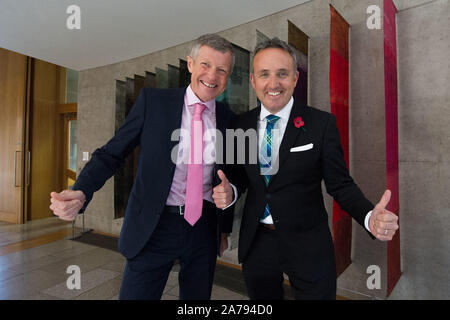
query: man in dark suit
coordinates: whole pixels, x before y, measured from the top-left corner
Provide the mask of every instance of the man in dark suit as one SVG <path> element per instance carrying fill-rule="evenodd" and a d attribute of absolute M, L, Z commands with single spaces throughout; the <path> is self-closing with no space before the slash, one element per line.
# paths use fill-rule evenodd
<path fill-rule="evenodd" d="M 261 106 L 239 116 L 236 123 L 236 128 L 257 134 L 258 147 L 245 143 L 245 164 L 235 165 L 227 177 L 222 178 L 223 183 L 214 189 L 213 197 L 217 206 L 222 208 L 228 205 L 232 191 L 227 178 L 237 187 L 239 195 L 248 190 L 241 223 L 238 258 L 243 264 L 244 279 L 251 299 L 283 299 L 283 273 L 287 274 L 294 290 L 296 299 L 336 299 L 336 270 L 333 244 L 322 194 L 321 183 L 324 179 L 327 191 L 358 223 L 366 228 L 370 235 L 384 241 L 391 240 L 398 227 L 396 215 L 385 209 L 390 197 L 390 190 L 386 191 L 380 202 L 375 206 L 365 197 L 349 175 L 344 159 L 335 117 L 329 113 L 297 103 L 292 96 L 298 77 L 295 54 L 290 46 L 281 40 L 275 38 L 261 43 L 255 48 L 251 81 L 256 94 L 261 102 Z M 251 163 L 252 156 L 260 161 Z"/>
<path fill-rule="evenodd" d="M 175 89 L 142 89 L 136 102 L 123 124 L 108 143 L 94 152 L 91 159 L 84 167 L 71 190 L 51 194 L 51 210 L 63 220 L 74 220 L 77 214 L 83 212 L 93 196 L 118 169 L 127 155 L 140 144 L 139 163 L 136 176 L 128 202 L 118 244 L 119 251 L 127 258 L 119 299 L 160 299 L 174 261 L 178 259 L 180 263 L 179 280 L 179 299 L 210 299 L 217 253 L 221 254 L 228 246 L 226 235 L 231 232 L 232 210 L 218 210 L 213 203 L 212 187 L 220 182 L 216 172 L 222 167 L 215 162 L 216 156 L 223 152 L 215 146 L 214 135 L 225 131 L 234 115 L 227 106 L 214 100 L 226 89 L 227 79 L 232 70 L 234 57 L 231 43 L 216 35 L 206 35 L 197 39 L 187 60 L 192 82 L 187 88 Z M 206 139 L 207 131 L 212 137 Z"/>

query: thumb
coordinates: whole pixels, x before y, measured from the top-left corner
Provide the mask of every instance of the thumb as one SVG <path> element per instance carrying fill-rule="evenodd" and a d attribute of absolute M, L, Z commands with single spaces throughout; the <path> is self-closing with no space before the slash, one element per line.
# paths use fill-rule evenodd
<path fill-rule="evenodd" d="M 218 170 L 218 172 L 217 172 L 219 177 L 222 182 L 222 184 L 226 184 L 229 183 L 227 178 L 223 171 L 222 170 Z"/>
<path fill-rule="evenodd" d="M 63 191 L 59 193 L 53 192 L 50 194 L 52 198 L 57 199 L 55 200 L 65 201 L 69 200 L 78 199 L 72 190 L 63 190 Z"/>
<path fill-rule="evenodd" d="M 389 202 L 391 197 L 391 192 L 390 190 L 386 190 L 377 206 L 380 209 L 385 209 Z"/>

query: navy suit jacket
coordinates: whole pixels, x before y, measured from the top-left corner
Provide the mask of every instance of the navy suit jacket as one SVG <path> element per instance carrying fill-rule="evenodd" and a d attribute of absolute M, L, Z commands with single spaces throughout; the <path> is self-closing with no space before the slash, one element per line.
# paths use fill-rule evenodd
<path fill-rule="evenodd" d="M 140 93 L 136 102 L 123 124 L 117 131 L 112 139 L 93 153 L 90 161 L 85 165 L 72 189 L 83 191 L 86 196 L 86 201 L 80 213 L 84 212 L 95 191 L 99 190 L 104 184 L 121 166 L 125 157 L 140 144 L 140 148 L 138 166 L 134 183 L 129 197 L 118 244 L 119 250 L 125 257 L 130 259 L 137 255 L 147 242 L 155 228 L 163 211 L 171 186 L 175 170 L 175 164 L 171 159 L 172 151 L 180 141 L 171 141 L 172 132 L 181 127 L 182 113 L 186 88 L 172 89 L 161 89 L 143 88 Z M 226 105 L 216 102 L 216 127 L 225 136 L 225 129 L 230 125 L 234 115 Z M 233 216 L 233 207 L 226 210 L 218 209 L 218 244 L 221 232 L 231 232 Z M 220 180 L 217 176 L 217 169 L 227 170 L 221 165 L 216 164 L 214 168 L 213 186 L 219 184 Z"/>

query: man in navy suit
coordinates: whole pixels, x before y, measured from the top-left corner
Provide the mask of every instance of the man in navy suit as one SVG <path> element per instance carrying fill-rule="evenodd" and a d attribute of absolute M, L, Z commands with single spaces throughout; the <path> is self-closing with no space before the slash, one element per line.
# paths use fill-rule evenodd
<path fill-rule="evenodd" d="M 293 99 L 292 95 L 298 79 L 296 57 L 292 47 L 276 38 L 258 44 L 254 52 L 251 83 L 262 106 L 238 116 L 235 128 L 257 132 L 258 147 L 245 144 L 245 164 L 234 165 L 228 175 L 229 180 L 236 185 L 239 193 L 248 192 L 241 223 L 238 258 L 243 264 L 243 273 L 250 299 L 283 299 L 283 273 L 287 274 L 294 290 L 296 299 L 336 299 L 336 270 L 333 244 L 322 194 L 321 182 L 324 181 L 328 193 L 337 201 L 341 208 L 347 212 L 361 225 L 366 228 L 371 237 L 384 241 L 391 240 L 398 228 L 397 216 L 385 209 L 390 197 L 390 190 L 386 191 L 379 203 L 375 206 L 365 197 L 348 173 L 344 159 L 335 117 L 329 113 L 304 105 Z M 232 188 L 224 177 L 225 182 L 214 188 L 213 196 L 218 207 L 223 208 L 229 204 Z M 252 163 L 251 159 L 258 158 L 258 162 Z"/>
<path fill-rule="evenodd" d="M 212 188 L 220 183 L 223 168 L 214 159 L 225 151 L 215 145 L 215 129 L 224 136 L 224 131 L 230 124 L 233 114 L 227 106 L 214 100 L 226 89 L 227 80 L 232 71 L 234 58 L 232 46 L 228 41 L 216 35 L 206 35 L 197 39 L 187 60 L 192 82 L 187 88 L 173 89 L 142 89 L 136 102 L 122 126 L 108 143 L 94 152 L 91 159 L 84 167 L 71 190 L 51 194 L 51 210 L 63 220 L 74 220 L 78 213 L 83 213 L 93 196 L 118 169 L 127 155 L 140 144 L 139 163 L 136 176 L 128 202 L 118 244 L 119 250 L 127 259 L 119 299 L 160 299 L 175 259 L 180 260 L 179 283 L 179 299 L 210 299 L 217 253 L 221 254 L 227 247 L 227 233 L 231 232 L 232 220 L 232 209 L 218 210 L 212 200 Z M 213 136 L 206 140 L 206 132 Z"/>

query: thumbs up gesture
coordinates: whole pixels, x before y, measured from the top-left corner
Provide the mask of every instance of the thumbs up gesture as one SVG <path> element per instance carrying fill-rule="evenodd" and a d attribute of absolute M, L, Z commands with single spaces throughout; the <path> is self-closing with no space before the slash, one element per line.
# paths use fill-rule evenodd
<path fill-rule="evenodd" d="M 390 200 L 391 196 L 391 190 L 386 190 L 382 197 L 380 201 L 375 207 L 372 212 L 369 222 L 369 228 L 372 234 L 378 239 L 382 241 L 391 241 L 397 230 L 399 228 L 398 223 L 398 216 L 395 214 L 387 210 L 386 207 Z"/>
<path fill-rule="evenodd" d="M 226 176 L 222 170 L 218 170 L 218 175 L 221 181 L 221 183 L 214 188 L 212 197 L 213 197 L 215 203 L 217 208 L 221 208 L 221 209 L 225 208 L 230 204 L 231 204 L 233 197 L 233 191 L 231 186 Z"/>
<path fill-rule="evenodd" d="M 82 207 L 84 203 L 86 198 L 83 192 L 78 190 L 77 191 L 71 190 L 65 190 L 59 193 L 53 192 L 50 193 L 51 199 L 50 198 L 51 203 L 50 208 L 56 216 L 63 220 L 70 221 L 74 221 L 79 211 Z"/>

